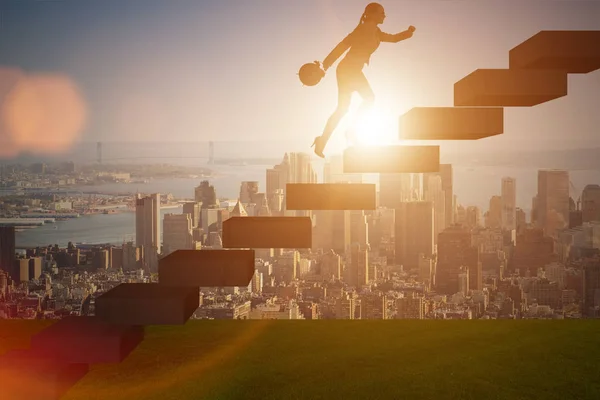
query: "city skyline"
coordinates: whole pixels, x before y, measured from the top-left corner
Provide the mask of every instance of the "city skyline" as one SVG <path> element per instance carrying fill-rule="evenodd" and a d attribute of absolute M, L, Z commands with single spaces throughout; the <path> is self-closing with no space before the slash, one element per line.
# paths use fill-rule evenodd
<path fill-rule="evenodd" d="M 355 0 L 199 0 L 58 1 L 0 0 L 0 370 L 2 399 L 137 398 L 418 398 L 600 398 L 596 320 L 600 320 L 600 173 L 600 1 L 386 0 L 381 4 Z M 365 105 L 376 104 L 363 121 L 345 116 L 322 156 L 331 128 L 346 111 L 353 92 L 360 93 Z M 325 74 L 343 48 L 350 49 L 335 71 Z"/>

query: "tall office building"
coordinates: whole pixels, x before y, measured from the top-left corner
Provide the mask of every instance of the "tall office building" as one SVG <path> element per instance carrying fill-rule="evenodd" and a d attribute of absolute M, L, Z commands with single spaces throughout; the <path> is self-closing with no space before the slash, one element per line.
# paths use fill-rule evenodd
<path fill-rule="evenodd" d="M 164 253 L 169 254 L 178 250 L 189 250 L 193 249 L 192 219 L 190 214 L 167 214 L 164 216 L 163 229 L 163 239 Z"/>
<path fill-rule="evenodd" d="M 259 190 L 259 185 L 258 181 L 242 181 L 240 187 L 240 193 L 239 200 L 244 204 L 256 203 L 255 196 Z"/>
<path fill-rule="evenodd" d="M 268 186 L 266 192 L 267 198 L 271 203 L 273 196 L 273 192 L 277 189 L 283 189 L 284 197 L 283 205 L 285 209 L 285 195 L 286 197 L 285 186 L 288 183 L 317 183 L 317 175 L 312 167 L 311 158 L 308 154 L 302 153 L 286 153 L 282 162 L 274 167 L 273 170 L 279 170 L 280 174 L 276 179 L 274 171 L 269 173 L 270 181 L 267 182 Z M 292 211 L 286 215 L 304 216 L 308 216 L 311 212 L 302 210 L 300 211 Z"/>
<path fill-rule="evenodd" d="M 368 229 L 367 216 L 365 215 L 363 210 L 349 210 L 350 216 L 350 240 L 351 244 L 358 244 L 364 248 L 368 247 Z"/>
<path fill-rule="evenodd" d="M 600 185 L 597 185 L 587 185 L 583 190 L 581 198 L 582 222 L 600 221 Z"/>
<path fill-rule="evenodd" d="M 459 279 L 461 271 L 461 267 L 468 267 L 469 287 L 472 290 L 482 290 L 482 271 L 478 247 L 472 245 L 472 237 L 470 229 L 460 226 L 454 225 L 445 230 L 440 235 L 438 243 L 438 255 L 435 281 L 438 292 L 445 294 L 451 295 L 459 292 Z"/>
<path fill-rule="evenodd" d="M 188 202 L 183 205 L 183 211 L 182 209 L 183 214 L 188 214 L 191 216 L 192 222 L 192 227 L 195 228 L 199 226 L 200 220 L 200 213 L 201 207 L 200 203 L 194 202 Z"/>
<path fill-rule="evenodd" d="M 350 211 L 346 210 L 337 210 L 333 211 L 325 210 L 319 210 L 313 212 L 315 224 L 313 231 L 313 250 L 321 249 L 326 250 L 333 249 L 337 254 L 344 255 L 350 250 L 351 238 L 351 220 Z"/>
<path fill-rule="evenodd" d="M 379 195 L 379 206 L 391 209 L 398 207 L 401 202 L 410 201 L 412 196 L 411 185 L 412 187 L 411 178 L 411 174 L 405 173 L 403 174 L 380 174 Z"/>
<path fill-rule="evenodd" d="M 524 210 L 520 208 L 516 208 L 516 222 L 517 232 L 519 232 L 526 228 L 527 224 L 527 218 L 526 214 Z"/>
<path fill-rule="evenodd" d="M 465 225 L 472 229 L 482 226 L 482 219 L 481 210 L 476 206 L 468 206 L 465 211 Z"/>
<path fill-rule="evenodd" d="M 424 198 L 423 174 L 423 173 L 411 173 L 411 190 L 412 196 L 410 201 L 422 201 Z"/>
<path fill-rule="evenodd" d="M 311 160 L 311 156 L 305 153 L 290 153 L 289 157 L 290 175 L 289 173 L 290 178 L 288 183 L 317 183 L 317 176 L 313 169 Z"/>
<path fill-rule="evenodd" d="M 555 247 L 555 242 L 553 238 L 545 236 L 542 228 L 526 228 L 517 235 L 516 243 L 509 261 L 509 266 L 512 271 L 516 271 L 522 276 L 530 276 L 535 277 L 539 269 L 551 263 L 560 260 Z"/>
<path fill-rule="evenodd" d="M 343 156 L 339 155 L 332 155 L 329 159 L 324 165 L 323 175 L 324 183 L 362 183 L 362 174 L 358 173 L 350 174 L 352 173 L 343 173 Z"/>
<path fill-rule="evenodd" d="M 506 230 L 516 230 L 516 179 L 508 177 L 502 179 L 501 189 L 502 211 L 502 228 Z"/>
<path fill-rule="evenodd" d="M 489 209 L 485 219 L 485 227 L 493 229 L 502 228 L 503 208 L 502 196 L 491 196 L 489 204 Z"/>
<path fill-rule="evenodd" d="M 451 226 L 454 222 L 455 203 L 454 199 L 453 186 L 453 168 L 451 164 L 440 164 L 440 175 L 442 179 L 442 189 L 445 195 L 445 215 L 446 221 L 445 226 L 447 227 Z"/>
<path fill-rule="evenodd" d="M 583 299 L 582 313 L 584 317 L 596 318 L 600 317 L 600 260 L 596 259 L 587 260 L 583 268 Z"/>
<path fill-rule="evenodd" d="M 20 273 L 15 266 L 15 251 L 16 253 L 15 245 L 15 228 L 12 226 L 0 226 L 0 270 L 5 271 L 9 278 L 15 281 L 19 282 Z"/>
<path fill-rule="evenodd" d="M 219 203 L 217 196 L 216 191 L 213 185 L 210 185 L 209 181 L 202 181 L 199 186 L 194 189 L 194 194 L 195 202 L 201 203 L 201 208 L 214 208 L 218 207 Z"/>
<path fill-rule="evenodd" d="M 442 188 L 442 178 L 438 175 L 436 176 L 424 176 L 427 180 L 425 200 L 433 202 L 434 212 L 434 243 L 437 244 L 439 234 L 444 230 L 446 225 L 445 208 L 445 194 Z"/>
<path fill-rule="evenodd" d="M 282 165 L 286 164 L 281 164 L 274 167 L 266 170 L 266 191 L 267 197 L 270 197 L 272 194 L 277 192 L 278 190 L 285 191 L 286 186 L 287 182 L 287 176 L 288 172 Z"/>
<path fill-rule="evenodd" d="M 351 247 L 351 253 L 350 262 L 346 269 L 346 278 L 345 280 L 348 285 L 352 287 L 359 288 L 368 284 L 369 282 L 369 276 L 368 249 L 357 243 L 353 243 Z"/>
<path fill-rule="evenodd" d="M 329 250 L 322 255 L 320 262 L 320 274 L 323 279 L 328 281 L 332 279 L 338 280 L 342 278 L 342 270 L 341 257 L 332 250 Z"/>
<path fill-rule="evenodd" d="M 157 257 L 161 250 L 161 231 L 160 208 L 160 194 L 153 194 L 146 197 L 136 199 L 136 247 L 143 246 L 144 262 L 150 271 L 156 271 L 158 267 L 158 261 Z"/>
<path fill-rule="evenodd" d="M 569 224 L 569 198 L 570 200 L 569 191 L 570 184 L 568 171 L 556 170 L 540 170 L 538 173 L 537 216 L 537 226 L 543 229 L 545 234 L 549 236 L 555 237 L 560 229 L 568 228 Z"/>
<path fill-rule="evenodd" d="M 456 206 L 455 201 L 455 197 L 453 191 L 453 168 L 451 164 L 440 164 L 440 170 L 436 173 L 427 173 L 423 175 L 425 181 L 426 177 L 437 176 L 441 177 L 442 184 L 442 188 L 445 198 L 445 227 L 448 227 L 455 223 L 455 210 Z M 427 192 L 428 188 L 426 184 L 424 190 Z"/>
<path fill-rule="evenodd" d="M 403 265 L 405 269 L 417 268 L 419 264 L 419 259 L 421 254 L 427 257 L 433 254 L 434 250 L 434 211 L 432 202 L 426 201 L 415 201 L 413 202 L 403 202 L 395 211 L 395 256 L 397 265 Z"/>

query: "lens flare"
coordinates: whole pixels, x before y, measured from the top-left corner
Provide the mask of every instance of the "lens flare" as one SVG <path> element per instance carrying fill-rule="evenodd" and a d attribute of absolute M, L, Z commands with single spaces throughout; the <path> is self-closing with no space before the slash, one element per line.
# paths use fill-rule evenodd
<path fill-rule="evenodd" d="M 56 154 L 69 150 L 82 133 L 87 117 L 86 106 L 75 85 L 68 77 L 57 75 L 32 75 L 19 78 L 2 100 L 1 120 L 3 128 L 2 137 L 18 151 L 27 151 L 37 154 Z"/>

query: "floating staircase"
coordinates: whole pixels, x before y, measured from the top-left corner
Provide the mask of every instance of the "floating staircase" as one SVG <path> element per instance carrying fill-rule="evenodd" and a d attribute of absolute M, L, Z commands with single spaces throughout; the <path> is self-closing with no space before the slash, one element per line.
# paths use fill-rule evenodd
<path fill-rule="evenodd" d="M 66 318 L 34 336 L 29 350 L 16 350 L 0 356 L 0 381 L 8 383 L 1 389 L 3 399 L 57 399 L 87 373 L 90 364 L 121 362 L 143 339 L 145 325 L 184 325 L 199 305 L 199 286 L 247 286 L 254 275 L 254 249 L 261 248 L 310 248 L 312 244 L 312 226 L 310 217 L 232 217 L 223 223 L 223 250 L 179 250 L 159 261 L 159 283 L 124 283 L 96 298 L 96 317 Z M 454 85 L 454 107 L 416 107 L 400 117 L 399 138 L 407 140 L 477 140 L 503 133 L 504 107 L 529 107 L 567 96 L 567 74 L 587 73 L 600 69 L 600 31 L 542 31 L 509 51 L 509 69 L 477 69 Z M 344 173 L 404 173 L 435 172 L 439 170 L 440 158 L 439 146 L 377 146 L 371 147 L 350 147 L 344 153 Z M 371 210 L 375 208 L 375 184 L 288 184 L 286 202 L 287 210 Z"/>

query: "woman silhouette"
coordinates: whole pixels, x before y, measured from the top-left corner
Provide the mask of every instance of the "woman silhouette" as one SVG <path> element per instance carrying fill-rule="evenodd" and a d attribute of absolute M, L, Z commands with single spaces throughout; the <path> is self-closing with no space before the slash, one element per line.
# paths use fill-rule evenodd
<path fill-rule="evenodd" d="M 348 36 L 333 49 L 323 62 L 323 68 L 325 72 L 340 56 L 349 49 L 346 55 L 339 64 L 336 70 L 338 89 L 338 101 L 337 108 L 328 120 L 322 135 L 315 138 L 313 145 L 318 156 L 324 158 L 323 151 L 330 137 L 340 121 L 348 111 L 350 106 L 353 92 L 357 91 L 363 100 L 357 115 L 363 115 L 374 103 L 374 94 L 362 70 L 365 64 L 369 65 L 370 57 L 382 42 L 396 43 L 411 37 L 415 29 L 412 25 L 406 31 L 395 34 L 384 33 L 379 29 L 378 25 L 382 24 L 386 16 L 382 5 L 375 3 L 371 3 L 366 6 L 358 25 Z"/>

